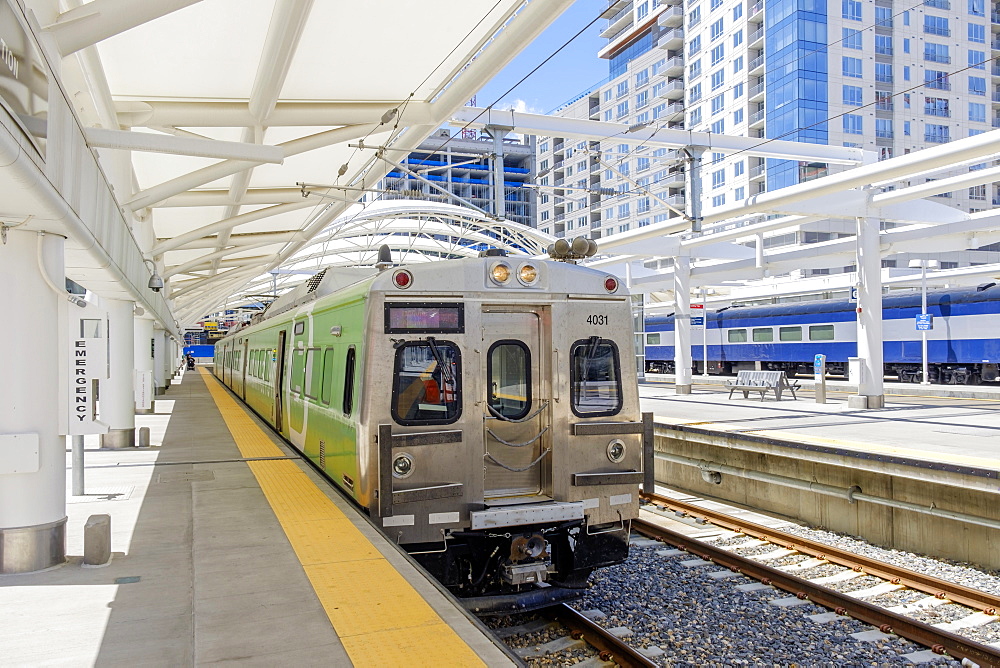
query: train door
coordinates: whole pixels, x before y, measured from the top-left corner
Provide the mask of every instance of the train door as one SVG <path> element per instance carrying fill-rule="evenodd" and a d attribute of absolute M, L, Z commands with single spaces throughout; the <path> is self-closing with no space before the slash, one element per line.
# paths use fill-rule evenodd
<path fill-rule="evenodd" d="M 548 423 L 550 412 L 546 409 L 548 398 L 541 395 L 543 384 L 540 371 L 540 327 L 538 314 L 530 312 L 491 312 L 483 312 L 483 363 L 482 376 L 485 380 L 487 418 L 485 422 L 485 467 L 484 496 L 486 500 L 539 495 L 546 489 L 545 479 L 550 468 Z"/>
<path fill-rule="evenodd" d="M 244 338 L 241 360 L 240 362 L 241 366 L 241 387 L 240 396 L 245 401 L 246 399 L 247 373 L 249 362 L 249 352 L 248 348 L 249 344 L 249 337 Z"/>
<path fill-rule="evenodd" d="M 285 372 L 286 330 L 281 330 L 278 334 L 278 343 L 274 361 L 275 362 L 274 373 L 274 394 L 273 398 L 274 414 L 274 424 L 280 433 L 285 433 L 283 422 L 284 414 L 283 398 L 284 394 Z"/>

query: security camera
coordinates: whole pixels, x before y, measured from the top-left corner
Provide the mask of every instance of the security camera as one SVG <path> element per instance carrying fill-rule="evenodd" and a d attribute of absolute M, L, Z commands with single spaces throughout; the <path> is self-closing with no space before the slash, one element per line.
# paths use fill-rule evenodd
<path fill-rule="evenodd" d="M 155 292 L 160 292 L 164 285 L 164 281 L 157 273 L 153 273 L 149 280 L 147 284 L 148 288 L 149 288 Z"/>

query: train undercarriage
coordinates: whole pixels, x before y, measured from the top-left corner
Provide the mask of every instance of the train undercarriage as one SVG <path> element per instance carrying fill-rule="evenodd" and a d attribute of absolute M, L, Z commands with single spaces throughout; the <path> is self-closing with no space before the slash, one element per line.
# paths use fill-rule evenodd
<path fill-rule="evenodd" d="M 964 385 L 973 385 L 1000 380 L 1000 365 L 988 363 L 970 364 L 949 363 L 947 364 L 930 364 L 928 368 L 929 381 L 933 384 Z M 729 362 L 709 361 L 708 370 L 709 375 L 732 375 L 741 370 L 778 370 L 785 371 L 787 377 L 807 377 L 813 374 L 812 365 L 799 362 L 780 362 L 776 361 L 754 362 Z M 899 382 L 914 383 L 922 382 L 923 371 L 920 364 L 904 363 L 893 363 L 884 365 L 885 377 L 895 377 Z M 675 366 L 673 361 L 646 360 L 646 369 L 647 373 L 674 373 Z M 827 362 L 826 369 L 828 377 L 847 377 L 848 369 L 845 363 Z M 703 365 L 699 360 L 693 363 L 693 374 L 703 374 Z"/>
<path fill-rule="evenodd" d="M 594 569 L 623 562 L 628 557 L 628 527 L 617 523 L 611 527 L 587 527 L 582 520 L 552 525 L 510 527 L 489 531 L 464 531 L 451 533 L 443 551 L 440 544 L 404 546 L 417 562 L 462 601 L 465 607 L 476 614 L 498 614 L 535 609 L 580 596 L 587 587 L 587 580 Z"/>

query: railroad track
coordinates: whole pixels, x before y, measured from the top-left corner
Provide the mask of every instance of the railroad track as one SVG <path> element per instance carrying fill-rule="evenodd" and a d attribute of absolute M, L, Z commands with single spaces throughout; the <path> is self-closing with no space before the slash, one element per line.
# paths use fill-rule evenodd
<path fill-rule="evenodd" d="M 642 495 L 658 510 L 646 509 L 665 516 L 680 514 L 711 523 L 746 539 L 726 546 L 715 545 L 705 540 L 692 538 L 641 518 L 633 522 L 633 530 L 673 545 L 695 556 L 789 592 L 798 597 L 875 626 L 884 633 L 893 633 L 930 648 L 934 652 L 960 660 L 966 659 L 982 666 L 1000 667 L 1000 649 L 973 641 L 952 631 L 978 624 L 999 623 L 996 618 L 1000 608 L 1000 598 L 920 573 L 900 568 L 859 555 L 717 512 L 657 495 Z M 926 598 L 909 606 L 897 606 L 911 612 L 922 610 L 951 601 L 971 609 L 965 620 L 938 627 L 914 619 L 900 610 L 887 608 L 862 600 L 861 591 L 842 592 L 823 584 L 846 580 L 864 575 L 873 576 L 885 582 L 882 586 L 866 587 L 865 591 L 882 593 L 905 587 L 927 594 Z M 783 568 L 769 566 L 754 558 L 734 553 L 734 549 L 759 547 L 768 544 L 774 548 L 766 553 L 770 559 L 781 558 L 797 553 L 807 556 L 805 561 Z M 835 564 L 846 569 L 842 575 L 808 579 L 798 577 L 790 571 L 811 569 L 824 564 Z"/>
<path fill-rule="evenodd" d="M 592 621 L 587 616 L 565 604 L 559 604 L 536 611 L 525 617 L 526 621 L 510 626 L 492 628 L 493 632 L 510 647 L 519 657 L 530 665 L 591 666 L 621 666 L 625 668 L 652 668 L 659 665 L 626 643 L 623 639 Z"/>

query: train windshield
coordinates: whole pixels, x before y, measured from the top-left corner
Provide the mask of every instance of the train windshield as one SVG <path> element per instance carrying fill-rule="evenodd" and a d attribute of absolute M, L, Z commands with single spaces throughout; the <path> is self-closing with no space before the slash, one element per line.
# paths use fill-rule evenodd
<path fill-rule="evenodd" d="M 505 340 L 495 343 L 489 350 L 487 371 L 489 386 L 489 398 L 490 406 L 503 417 L 516 420 L 525 417 L 530 407 L 531 399 L 530 354 L 526 345 L 519 341 Z"/>
<path fill-rule="evenodd" d="M 403 425 L 432 424 L 447 424 L 457 420 L 461 412 L 461 363 L 459 349 L 453 343 L 429 339 L 403 343 L 396 349 L 392 395 L 392 415 L 396 422 Z"/>
<path fill-rule="evenodd" d="M 622 408 L 622 393 L 620 367 L 618 350 L 613 341 L 594 336 L 587 340 L 580 340 L 574 343 L 570 351 L 572 411 L 579 416 L 607 416 L 617 414 Z"/>

